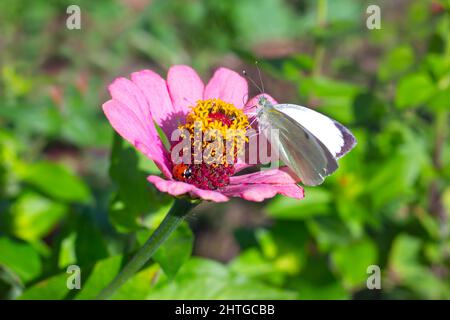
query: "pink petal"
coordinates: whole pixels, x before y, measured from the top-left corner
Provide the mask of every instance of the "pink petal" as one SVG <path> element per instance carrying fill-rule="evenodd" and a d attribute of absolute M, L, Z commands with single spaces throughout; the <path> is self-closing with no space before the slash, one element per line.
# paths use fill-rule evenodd
<path fill-rule="evenodd" d="M 251 117 L 256 111 L 256 106 L 258 103 L 259 98 L 263 96 L 267 98 L 272 104 L 276 104 L 278 103 L 274 98 L 269 95 L 265 93 L 263 93 L 254 97 L 247 102 L 245 106 L 244 111 L 247 114 L 252 114 Z"/>
<path fill-rule="evenodd" d="M 203 99 L 204 84 L 194 69 L 185 65 L 177 65 L 170 68 L 167 77 L 167 85 L 174 109 L 185 116 L 189 113 L 190 107 L 195 106 L 197 101 Z M 184 122 L 184 117 L 180 120 Z"/>
<path fill-rule="evenodd" d="M 216 202 L 225 202 L 229 200 L 229 198 L 221 193 L 220 192 L 200 189 L 190 184 L 185 183 L 180 181 L 168 180 L 163 179 L 158 176 L 148 176 L 148 181 L 155 185 L 157 189 L 162 192 L 166 192 L 174 196 L 178 196 L 182 195 L 187 194 L 194 198 L 200 198 L 204 200 L 208 200 Z"/>
<path fill-rule="evenodd" d="M 116 79 L 110 84 L 108 88 L 111 96 L 115 100 L 128 107 L 137 117 L 145 128 L 147 123 L 153 123 L 149 107 L 142 93 L 136 85 L 128 79 L 122 77 Z"/>
<path fill-rule="evenodd" d="M 171 177 L 170 165 L 168 159 L 167 153 L 162 145 L 161 141 L 154 130 L 156 130 L 151 122 L 145 127 L 130 107 L 116 100 L 110 100 L 102 105 L 105 114 L 112 126 L 121 136 L 132 144 L 149 158 L 152 159 L 166 177 Z"/>
<path fill-rule="evenodd" d="M 150 112 L 154 121 L 159 125 L 169 139 L 173 130 L 177 128 L 177 122 L 176 117 L 180 116 L 174 108 L 167 88 L 166 81 L 156 73 L 150 70 L 143 70 L 141 71 L 132 73 L 131 77 L 133 82 L 137 85 L 144 95 L 148 103 Z"/>
<path fill-rule="evenodd" d="M 254 166 L 253 164 L 250 164 L 242 162 L 236 162 L 238 163 L 234 164 L 235 173 L 239 172 L 247 168 Z"/>
<path fill-rule="evenodd" d="M 248 88 L 247 81 L 241 76 L 237 73 L 231 70 L 224 68 L 219 68 L 214 74 L 207 85 L 203 96 L 205 100 L 206 99 L 218 98 L 226 102 L 231 103 L 238 108 L 242 108 L 245 102 L 248 98 Z"/>
<path fill-rule="evenodd" d="M 262 170 L 254 173 L 246 174 L 238 176 L 232 176 L 230 179 L 230 185 L 249 184 L 294 184 L 300 182 L 288 167 L 283 167 L 279 169 Z"/>
<path fill-rule="evenodd" d="M 290 197 L 298 199 L 302 199 L 304 196 L 304 192 L 303 188 L 295 184 L 242 184 L 238 185 L 229 185 L 221 189 L 221 192 L 227 196 L 240 197 L 249 201 L 253 201 L 260 202 L 266 199 L 274 197 L 277 194 L 281 194 Z"/>

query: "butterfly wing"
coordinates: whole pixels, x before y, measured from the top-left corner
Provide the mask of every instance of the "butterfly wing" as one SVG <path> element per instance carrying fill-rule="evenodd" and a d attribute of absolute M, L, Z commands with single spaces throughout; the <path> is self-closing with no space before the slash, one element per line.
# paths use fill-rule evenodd
<path fill-rule="evenodd" d="M 281 160 L 299 177 L 303 184 L 308 185 L 317 185 L 322 183 L 326 177 L 335 171 L 338 167 L 335 157 L 325 144 L 321 141 L 309 130 L 300 123 L 276 108 L 269 107 L 260 115 L 259 122 L 260 132 L 270 141 L 273 148 L 278 151 Z M 271 129 L 278 129 L 279 133 L 278 137 L 271 134 Z"/>
<path fill-rule="evenodd" d="M 350 151 L 356 144 L 356 139 L 348 129 L 338 122 L 320 113 L 308 108 L 302 106 L 291 104 L 278 104 L 273 106 L 273 108 L 283 113 L 302 126 L 310 132 L 327 147 L 328 150 L 338 159 Z"/>

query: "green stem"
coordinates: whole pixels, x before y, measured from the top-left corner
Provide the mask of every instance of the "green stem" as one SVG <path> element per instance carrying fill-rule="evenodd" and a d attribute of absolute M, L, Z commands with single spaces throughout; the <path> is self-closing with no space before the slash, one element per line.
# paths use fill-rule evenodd
<path fill-rule="evenodd" d="M 314 57 L 314 64 L 313 75 L 316 77 L 320 75 L 322 70 L 322 66 L 325 53 L 325 49 L 322 38 L 317 45 Z M 327 0 L 319 0 L 317 8 L 317 25 L 320 29 L 324 29 L 326 27 L 327 17 Z"/>
<path fill-rule="evenodd" d="M 327 10 L 328 12 L 327 5 L 327 0 L 320 0 L 318 1 L 317 16 L 317 20 L 318 24 L 320 27 L 324 27 L 326 23 L 327 17 Z"/>
<path fill-rule="evenodd" d="M 115 278 L 97 297 L 97 299 L 102 300 L 108 299 L 110 297 L 131 277 L 149 260 L 156 251 L 180 224 L 192 208 L 196 206 L 196 204 L 184 199 L 176 199 L 173 205 L 164 219 L 147 241 L 138 251 Z"/>

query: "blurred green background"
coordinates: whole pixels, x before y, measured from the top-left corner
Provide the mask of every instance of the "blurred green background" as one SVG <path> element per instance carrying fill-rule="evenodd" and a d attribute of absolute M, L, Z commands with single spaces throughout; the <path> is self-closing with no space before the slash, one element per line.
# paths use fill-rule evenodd
<path fill-rule="evenodd" d="M 183 63 L 193 66 L 206 82 L 216 67 L 225 66 L 238 71 L 245 69 L 257 80 L 254 63 L 258 60 L 266 90 L 279 101 L 301 104 L 313 107 L 350 127 L 360 144 L 340 162 L 340 169 L 320 187 L 306 188 L 306 198 L 301 201 L 280 197 L 258 204 L 236 199 L 224 204 L 202 203 L 146 266 L 113 296 L 122 299 L 446 299 L 450 299 L 450 183 L 449 109 L 450 105 L 450 0 L 381 1 L 341 0 L 213 0 L 29 1 L 1 1 L 0 7 L 0 299 L 93 299 L 155 228 L 170 207 L 172 199 L 156 191 L 144 178 L 157 167 L 114 134 L 99 106 L 108 99 L 107 86 L 113 79 L 147 67 L 164 74 L 172 64 Z M 82 290 L 68 290 L 66 268 L 74 263 L 82 268 Z M 77 3 L 81 9 L 81 30 L 66 29 L 67 7 Z M 381 30 L 369 30 L 366 26 L 368 4 L 381 6 Z M 381 290 L 369 290 L 366 285 L 370 264 L 381 268 Z"/>

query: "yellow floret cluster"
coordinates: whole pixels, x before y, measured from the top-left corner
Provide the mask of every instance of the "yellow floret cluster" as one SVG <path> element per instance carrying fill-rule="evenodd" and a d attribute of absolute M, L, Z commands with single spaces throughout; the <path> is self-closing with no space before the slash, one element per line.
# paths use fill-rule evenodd
<path fill-rule="evenodd" d="M 210 99 L 206 100 L 199 100 L 188 115 L 186 119 L 186 123 L 178 128 L 188 130 L 193 144 L 193 157 L 199 156 L 197 154 L 201 149 L 203 162 L 207 164 L 216 164 L 227 165 L 232 163 L 245 151 L 245 143 L 249 141 L 246 133 L 249 126 L 248 118 L 242 110 L 235 107 L 233 104 L 227 103 L 219 99 Z"/>

